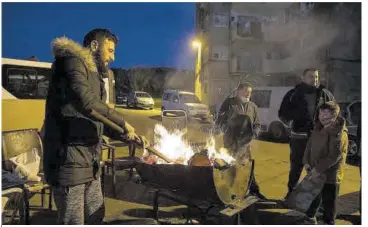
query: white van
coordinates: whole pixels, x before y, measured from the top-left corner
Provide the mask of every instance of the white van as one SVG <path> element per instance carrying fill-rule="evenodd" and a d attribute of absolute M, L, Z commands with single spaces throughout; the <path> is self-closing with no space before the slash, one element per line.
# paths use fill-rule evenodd
<path fill-rule="evenodd" d="M 283 98 L 287 92 L 295 87 L 254 87 L 252 94 L 251 99 L 258 107 L 259 114 L 261 126 L 263 131 L 268 131 L 274 139 L 284 139 L 288 137 L 290 129 L 279 120 L 278 113 L 281 103 Z"/>
<path fill-rule="evenodd" d="M 199 118 L 203 120 L 204 120 L 208 119 L 210 115 L 209 113 L 209 109 L 207 105 L 201 103 L 200 101 L 194 93 L 186 91 L 174 90 L 167 90 L 163 92 L 162 103 L 162 111 L 169 110 L 181 110 L 185 111 L 188 117 L 193 118 Z"/>

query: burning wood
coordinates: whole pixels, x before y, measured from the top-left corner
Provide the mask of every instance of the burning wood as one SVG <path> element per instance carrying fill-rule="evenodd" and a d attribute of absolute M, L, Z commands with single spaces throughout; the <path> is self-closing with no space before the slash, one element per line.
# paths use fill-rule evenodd
<path fill-rule="evenodd" d="M 204 149 L 200 150 L 194 150 L 183 138 L 183 133 L 179 131 L 174 131 L 173 133 L 169 133 L 166 128 L 159 124 L 156 124 L 154 129 L 155 137 L 155 144 L 154 148 L 157 150 L 169 159 L 173 160 L 172 164 L 178 164 L 196 166 L 226 166 L 234 163 L 235 159 L 229 155 L 227 150 L 224 148 L 220 148 L 219 153 L 215 147 L 215 141 L 213 137 L 208 140 Z M 150 151 L 145 151 L 143 155 L 143 161 L 148 164 L 163 164 L 168 162 L 163 160 L 156 155 L 149 152 Z"/>

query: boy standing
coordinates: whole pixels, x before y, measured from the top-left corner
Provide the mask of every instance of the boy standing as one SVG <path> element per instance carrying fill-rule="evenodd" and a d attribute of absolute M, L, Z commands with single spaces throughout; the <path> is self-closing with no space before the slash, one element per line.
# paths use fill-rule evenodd
<path fill-rule="evenodd" d="M 303 161 L 304 166 L 307 172 L 311 172 L 312 174 L 311 178 L 316 177 L 321 174 L 325 174 L 327 178 L 321 192 L 312 203 L 307 212 L 307 217 L 316 224 L 316 214 L 322 200 L 322 202 L 324 207 L 323 218 L 325 224 L 334 224 L 336 216 L 337 201 L 339 193 L 339 186 L 343 178 L 344 171 L 348 147 L 348 142 L 347 129 L 345 125 L 345 119 L 339 116 L 340 109 L 337 103 L 332 101 L 328 101 L 320 106 L 315 126 L 307 145 L 304 156 Z"/>

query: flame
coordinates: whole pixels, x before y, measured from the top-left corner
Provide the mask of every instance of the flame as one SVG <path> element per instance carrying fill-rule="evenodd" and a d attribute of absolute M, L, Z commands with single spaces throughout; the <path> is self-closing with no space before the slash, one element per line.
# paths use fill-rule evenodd
<path fill-rule="evenodd" d="M 185 143 L 183 139 L 183 135 L 184 134 L 179 131 L 178 130 L 172 133 L 169 133 L 165 127 L 159 124 L 156 124 L 154 129 L 155 135 L 155 145 L 154 147 L 169 158 L 175 161 L 183 161 L 184 164 L 187 165 L 188 161 L 194 154 L 193 148 L 188 145 L 190 144 Z"/>
<path fill-rule="evenodd" d="M 212 136 L 207 142 L 206 145 L 208 152 L 208 156 L 210 159 L 211 160 L 217 159 L 221 159 L 225 161 L 226 163 L 231 164 L 235 162 L 235 160 L 228 152 L 228 150 L 222 147 L 220 148 L 219 152 L 216 151 L 215 144 L 215 140 Z"/>
<path fill-rule="evenodd" d="M 156 124 L 154 129 L 155 137 L 155 143 L 154 148 L 158 150 L 169 158 L 177 162 L 183 163 L 184 165 L 188 165 L 189 159 L 196 153 L 193 149 L 183 138 L 183 133 L 177 130 L 172 133 L 168 132 L 166 128 L 160 124 Z M 219 153 L 215 147 L 215 141 L 214 137 L 211 137 L 207 140 L 206 145 L 207 153 L 210 160 L 220 159 L 224 160 L 227 164 L 232 164 L 235 160 L 228 152 L 226 148 L 220 148 Z M 163 160 L 157 159 L 157 164 L 165 163 Z M 146 151 L 143 155 L 147 157 L 148 153 Z"/>

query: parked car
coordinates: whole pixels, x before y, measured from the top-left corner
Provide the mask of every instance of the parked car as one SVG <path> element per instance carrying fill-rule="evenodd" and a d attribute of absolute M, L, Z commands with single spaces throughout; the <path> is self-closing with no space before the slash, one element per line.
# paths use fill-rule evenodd
<path fill-rule="evenodd" d="M 153 109 L 154 105 L 154 101 L 152 97 L 147 93 L 142 91 L 134 91 L 130 92 L 127 98 L 127 107 L 130 108 L 136 108 Z"/>
<path fill-rule="evenodd" d="M 358 144 L 357 131 L 358 123 L 361 117 L 361 103 L 360 99 L 352 102 L 342 102 L 338 103 L 340 107 L 341 110 L 340 115 L 346 119 L 346 123 L 348 130 L 349 143 L 348 150 L 348 157 L 357 157 L 361 155 L 359 150 L 358 148 Z"/>
<path fill-rule="evenodd" d="M 128 94 L 124 93 L 123 94 L 117 95 L 116 100 L 116 105 L 126 105 L 127 103 L 127 98 Z"/>
<path fill-rule="evenodd" d="M 167 90 L 163 92 L 162 103 L 162 111 L 167 110 L 181 110 L 185 111 L 188 117 L 191 118 L 199 118 L 203 120 L 207 120 L 210 116 L 209 109 L 207 105 L 201 103 L 200 101 L 194 93 L 186 91 L 174 90 Z"/>

